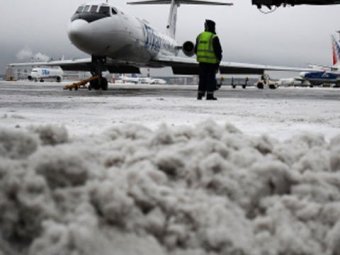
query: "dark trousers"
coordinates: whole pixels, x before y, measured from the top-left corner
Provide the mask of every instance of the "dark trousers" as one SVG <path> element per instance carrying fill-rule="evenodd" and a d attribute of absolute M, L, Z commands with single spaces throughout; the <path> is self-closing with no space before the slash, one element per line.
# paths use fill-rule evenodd
<path fill-rule="evenodd" d="M 216 90 L 217 85 L 216 78 L 216 74 L 217 68 L 216 64 L 200 63 L 199 64 L 199 84 L 198 89 L 199 93 L 205 94 L 205 92 L 212 93 Z"/>

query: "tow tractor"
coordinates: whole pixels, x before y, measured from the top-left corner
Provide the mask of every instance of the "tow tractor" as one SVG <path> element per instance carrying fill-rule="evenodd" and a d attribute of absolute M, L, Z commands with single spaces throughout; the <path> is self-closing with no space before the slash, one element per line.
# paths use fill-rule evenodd
<path fill-rule="evenodd" d="M 90 82 L 90 86 L 91 84 L 91 82 L 96 81 L 99 79 L 99 76 L 93 76 L 89 78 L 78 82 L 73 83 L 69 85 L 65 85 L 64 88 L 64 90 L 73 90 L 73 89 L 77 90 L 81 87 L 85 87 L 85 85 L 89 82 Z M 90 87 L 89 85 L 89 90 L 91 90 L 91 86 Z"/>
<path fill-rule="evenodd" d="M 258 89 L 264 89 L 265 86 L 267 86 L 271 89 L 277 89 L 278 87 L 278 85 L 277 81 L 271 80 L 268 74 L 262 74 L 260 78 L 256 83 L 257 84 L 255 84 Z"/>

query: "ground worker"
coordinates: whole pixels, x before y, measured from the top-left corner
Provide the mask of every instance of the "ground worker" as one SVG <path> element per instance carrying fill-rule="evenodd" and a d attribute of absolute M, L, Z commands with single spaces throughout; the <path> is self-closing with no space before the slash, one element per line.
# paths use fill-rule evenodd
<path fill-rule="evenodd" d="M 204 97 L 205 93 L 207 93 L 206 98 L 208 100 L 218 100 L 214 96 L 214 92 L 217 86 L 216 78 L 216 74 L 219 68 L 219 64 L 222 58 L 222 50 L 218 36 L 216 35 L 215 26 L 215 22 L 211 20 L 206 20 L 204 26 L 205 24 L 205 31 L 201 33 L 197 36 L 195 48 L 195 52 L 199 63 L 199 81 L 197 99 L 200 100 Z"/>

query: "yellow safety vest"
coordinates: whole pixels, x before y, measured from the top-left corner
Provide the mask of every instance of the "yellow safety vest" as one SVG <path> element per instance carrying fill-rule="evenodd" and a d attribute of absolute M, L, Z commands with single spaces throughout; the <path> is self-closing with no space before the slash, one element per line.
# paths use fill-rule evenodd
<path fill-rule="evenodd" d="M 197 38 L 197 51 L 196 55 L 197 57 L 197 61 L 201 63 L 208 63 L 215 64 L 219 62 L 219 61 L 216 56 L 213 47 L 213 38 L 217 36 L 213 33 L 205 31 L 200 34 Z"/>

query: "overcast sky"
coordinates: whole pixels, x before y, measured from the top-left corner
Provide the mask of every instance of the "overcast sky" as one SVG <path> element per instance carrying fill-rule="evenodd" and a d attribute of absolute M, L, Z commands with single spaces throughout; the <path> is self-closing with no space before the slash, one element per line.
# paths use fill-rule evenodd
<path fill-rule="evenodd" d="M 230 61 L 281 65 L 304 66 L 309 63 L 326 64 L 331 64 L 331 48 L 330 35 L 340 29 L 340 5 L 322 7 L 304 6 L 281 8 L 270 14 L 262 14 L 256 7 L 251 5 L 251 0 L 233 0 L 234 6 L 230 7 L 200 6 L 183 5 L 178 9 L 177 40 L 182 43 L 187 40 L 194 40 L 197 34 L 202 31 L 204 20 L 208 18 L 216 21 L 218 34 L 221 40 L 224 53 L 224 61 Z M 34 55 L 40 53 L 57 59 L 64 55 L 67 59 L 87 56 L 72 45 L 67 37 L 66 30 L 70 18 L 78 6 L 87 1 L 77 0 L 0 0 L 1 5 L 0 48 L 0 73 L 4 72 L 7 64 L 13 62 L 22 62 L 18 57 L 18 53 L 26 52 Z M 126 5 L 127 0 L 108 0 L 111 4 L 133 15 L 146 19 L 157 29 L 164 31 L 170 7 L 166 5 L 156 6 L 134 6 Z"/>

